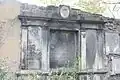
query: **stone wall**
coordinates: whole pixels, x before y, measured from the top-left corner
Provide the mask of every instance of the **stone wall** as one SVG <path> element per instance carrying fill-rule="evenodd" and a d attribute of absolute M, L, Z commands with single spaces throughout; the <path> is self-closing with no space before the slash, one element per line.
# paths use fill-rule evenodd
<path fill-rule="evenodd" d="M 19 3 L 14 0 L 2 0 L 4 1 L 0 3 L 0 30 L 1 28 L 0 32 L 1 36 L 0 43 L 0 58 L 5 60 L 6 61 L 5 64 L 9 67 L 7 68 L 11 70 L 9 71 L 13 71 L 13 72 L 19 69 L 20 55 L 20 24 L 21 26 L 19 19 L 18 20 L 18 16 L 20 13 L 20 3 Z"/>
<path fill-rule="evenodd" d="M 80 10 L 75 9 L 71 9 L 70 16 L 68 19 L 63 19 L 59 14 L 59 8 L 54 6 L 43 7 L 39 7 L 35 5 L 22 4 L 17 2 L 13 0 L 10 3 L 10 0 L 5 0 L 5 2 L 1 3 L 0 6 L 0 27 L 2 27 L 2 32 L 5 32 L 3 33 L 2 34 L 2 44 L 0 41 L 0 43 L 3 46 L 0 46 L 0 58 L 5 58 L 7 65 L 10 69 L 10 70 L 14 72 L 18 70 L 19 70 L 20 60 L 20 48 L 21 50 L 20 43 L 20 31 L 21 23 L 19 19 L 18 20 L 18 15 L 25 16 L 32 16 L 37 18 L 38 17 L 53 19 L 59 19 L 63 20 L 72 21 L 76 20 L 77 21 L 81 20 L 92 21 L 101 21 L 106 22 L 111 24 L 106 24 L 105 26 L 101 26 L 107 31 L 109 31 L 110 30 L 115 32 L 119 32 L 120 30 L 120 29 L 119 25 L 120 21 L 118 20 L 107 18 L 101 15 L 88 13 Z M 119 80 L 119 76 L 112 76 L 108 79 L 111 80 Z M 44 24 L 44 22 L 40 22 L 42 23 L 43 26 Z M 39 20 L 38 23 L 40 23 Z M 29 23 L 32 24 L 32 22 Z M 57 26 L 57 23 L 56 24 Z"/>
<path fill-rule="evenodd" d="M 101 25 L 99 27 L 102 26 L 101 27 L 101 28 L 99 29 L 104 29 L 104 31 L 113 32 L 119 32 L 120 30 L 120 23 L 119 25 L 120 20 L 112 19 L 113 18 L 108 18 L 98 14 L 93 14 L 81 11 L 81 10 L 71 8 L 70 15 L 67 19 L 62 18 L 59 14 L 59 7 L 56 6 L 55 8 L 55 6 L 41 7 L 33 5 L 23 4 L 22 3 L 21 8 L 20 14 L 22 17 L 23 15 L 26 22 L 25 24 L 30 25 L 34 24 L 35 23 L 33 20 L 32 23 L 29 19 L 27 22 L 28 17 L 30 20 L 30 18 L 34 20 L 35 20 L 35 18 L 37 23 L 37 20 L 41 18 L 44 19 L 53 20 L 51 19 L 59 20 L 67 21 L 64 23 L 65 25 L 68 20 L 68 22 L 71 21 L 85 21 L 87 22 L 88 20 L 89 24 L 87 24 L 86 28 L 89 28 L 89 25 L 93 23 L 91 22 L 97 22 L 97 25 L 98 23 L 99 25 L 101 21 L 105 22 L 105 26 L 103 25 L 101 26 Z M 119 76 L 115 75 L 116 76 L 110 76 L 110 74 L 108 80 L 119 80 Z M 53 23 L 52 26 L 59 25 L 59 21 L 58 23 Z M 46 26 L 46 25 L 42 24 L 40 25 L 45 26 Z M 105 77 L 108 76 L 106 73 Z M 47 25 L 48 26 L 46 27 L 50 26 L 52 25 Z M 38 23 L 39 24 L 40 24 L 39 20 Z M 47 24 L 46 21 L 45 24 Z M 82 79 L 85 80 L 87 79 Z M 71 24 L 70 25 L 71 27 Z M 84 27 L 85 29 L 85 26 Z"/>

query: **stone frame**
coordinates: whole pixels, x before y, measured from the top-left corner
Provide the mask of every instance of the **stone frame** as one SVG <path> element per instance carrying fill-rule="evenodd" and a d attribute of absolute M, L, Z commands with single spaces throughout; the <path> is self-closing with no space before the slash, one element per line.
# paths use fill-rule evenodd
<path fill-rule="evenodd" d="M 37 15 L 36 17 L 36 13 L 32 12 L 34 14 L 31 14 L 31 12 L 23 11 L 25 12 L 21 11 L 21 14 L 18 16 L 21 21 L 21 26 L 27 27 L 30 26 L 41 26 L 42 28 L 42 34 L 44 34 L 44 36 L 42 36 L 43 42 L 42 46 L 44 45 L 42 52 L 43 52 L 45 58 L 42 61 L 42 68 L 40 72 L 44 72 L 44 71 L 49 73 L 51 70 L 50 71 L 49 66 L 48 62 L 49 63 L 48 57 L 49 49 L 48 51 L 49 47 L 49 42 L 48 44 L 49 38 L 48 40 L 49 30 L 52 29 L 65 30 L 69 30 L 78 31 L 78 52 L 80 53 L 77 53 L 81 56 L 82 52 L 81 54 L 81 33 L 82 31 L 91 29 L 92 30 L 102 30 L 104 34 L 105 30 L 104 31 L 105 26 L 105 21 L 100 17 L 102 16 L 98 15 L 87 13 L 82 12 L 71 8 L 71 12 L 70 16 L 66 19 L 61 18 L 57 11 L 55 10 L 58 10 L 58 7 L 49 7 L 45 8 L 41 8 L 43 9 L 43 13 L 45 14 L 39 13 L 41 14 L 39 16 Z M 106 69 L 98 70 L 92 71 L 94 70 L 82 71 L 81 70 L 81 63 L 79 60 L 78 70 L 76 74 L 79 75 L 83 74 L 84 75 L 91 74 L 95 75 L 93 74 L 98 74 L 107 75 L 108 70 Z M 88 26 L 90 25 L 98 25 L 96 26 Z M 52 70 L 56 72 L 56 68 L 55 70 Z M 40 13 L 41 12 L 42 11 L 41 9 Z M 37 12 L 38 14 L 39 12 L 39 11 Z M 85 25 L 85 26 L 82 25 L 86 24 Z M 105 48 L 105 47 L 106 46 L 102 47 Z M 104 57 L 106 57 L 105 54 Z M 45 13 L 48 12 L 50 13 Z M 81 61 L 83 60 L 82 58 Z"/>

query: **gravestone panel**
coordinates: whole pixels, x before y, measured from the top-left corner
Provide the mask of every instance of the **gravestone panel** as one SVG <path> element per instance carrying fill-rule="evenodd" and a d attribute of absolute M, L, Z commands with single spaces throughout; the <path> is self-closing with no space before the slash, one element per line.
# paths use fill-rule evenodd
<path fill-rule="evenodd" d="M 29 27 L 28 30 L 28 52 L 27 56 L 28 64 L 28 69 L 40 69 L 41 67 L 41 54 L 42 56 L 41 49 L 41 28 L 39 27 Z"/>
<path fill-rule="evenodd" d="M 118 54 L 120 53 L 119 46 L 120 42 L 119 44 L 119 34 L 117 33 L 107 33 L 105 34 L 106 38 L 106 50 L 107 54 L 111 53 Z"/>
<path fill-rule="evenodd" d="M 50 68 L 54 68 L 65 67 L 69 66 L 69 67 L 73 66 L 74 61 L 76 53 L 76 32 L 72 31 L 67 31 L 55 30 L 51 30 L 50 33 Z"/>
<path fill-rule="evenodd" d="M 94 62 L 95 62 L 96 52 L 97 42 L 97 38 L 96 31 L 94 30 L 87 30 L 86 33 L 86 58 L 87 68 L 91 68 L 92 70 L 93 66 Z"/>

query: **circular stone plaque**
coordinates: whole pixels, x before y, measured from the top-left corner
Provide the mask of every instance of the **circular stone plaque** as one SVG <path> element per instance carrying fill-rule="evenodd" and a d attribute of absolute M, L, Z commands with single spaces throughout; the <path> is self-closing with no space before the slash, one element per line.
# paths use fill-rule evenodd
<path fill-rule="evenodd" d="M 69 6 L 61 6 L 60 9 L 60 13 L 61 17 L 66 18 L 68 18 L 70 13 L 70 9 Z"/>

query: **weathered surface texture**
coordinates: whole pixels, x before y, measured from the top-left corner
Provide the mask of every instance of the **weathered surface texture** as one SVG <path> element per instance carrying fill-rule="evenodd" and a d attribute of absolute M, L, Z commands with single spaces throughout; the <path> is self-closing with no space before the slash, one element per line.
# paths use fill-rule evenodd
<path fill-rule="evenodd" d="M 81 54 L 82 64 L 82 70 L 89 71 L 91 71 L 91 69 L 94 71 L 98 71 L 97 73 L 102 70 L 104 71 L 108 71 L 108 73 L 112 70 L 112 72 L 110 73 L 115 74 L 116 72 L 116 70 L 119 74 L 119 71 L 117 71 L 119 67 L 117 66 L 118 64 L 118 56 L 116 59 L 114 56 L 109 56 L 109 52 L 110 53 L 119 53 L 119 36 L 120 26 L 119 24 L 120 20 L 112 19 L 105 17 L 101 15 L 84 12 L 80 10 L 74 9 L 71 8 L 70 12 L 70 16 L 66 19 L 64 19 L 60 16 L 59 11 L 59 7 L 52 6 L 44 7 L 39 7 L 34 5 L 22 4 L 21 3 L 21 8 L 20 15 L 24 17 L 21 19 L 22 23 L 23 26 L 30 25 L 52 28 L 53 29 L 58 29 L 58 31 L 54 30 L 49 33 L 50 35 L 47 35 L 47 32 L 45 32 L 45 35 L 44 39 L 43 40 L 49 38 L 47 37 L 50 36 L 50 41 L 49 45 L 46 41 L 44 44 L 46 45 L 47 43 L 49 47 L 50 44 L 50 62 L 51 63 L 47 64 L 43 62 L 47 62 L 48 55 L 44 55 L 48 52 L 45 45 L 41 53 L 45 53 L 41 56 L 45 58 L 46 59 L 42 59 L 41 66 L 42 64 L 42 69 L 43 67 L 47 68 L 45 70 L 49 69 L 49 67 L 51 68 L 55 68 L 63 65 L 65 62 L 64 59 L 66 59 L 66 62 L 71 57 L 65 56 L 71 54 L 67 54 L 67 52 L 71 53 L 76 52 L 73 50 L 75 50 L 73 46 L 71 47 L 69 47 L 75 43 L 75 42 L 73 37 L 75 36 L 70 37 L 73 39 L 71 43 L 70 40 L 72 39 L 69 40 L 70 35 L 67 34 L 68 36 L 66 39 L 65 36 L 67 32 L 63 31 L 59 31 L 59 29 L 66 30 L 68 29 L 77 30 L 77 29 L 83 31 L 79 34 L 81 34 L 81 38 L 80 39 L 82 43 L 81 44 L 81 50 L 82 56 Z M 80 80 L 106 80 L 106 76 L 109 80 L 119 80 L 119 76 L 115 75 L 115 76 L 108 77 L 110 76 L 110 74 L 102 74 L 99 76 L 97 74 L 93 76 L 88 76 L 86 75 L 82 76 L 84 77 L 80 76 Z M 69 46 L 67 47 L 65 47 L 68 41 L 70 42 Z M 60 54 L 64 54 L 64 58 L 60 57 Z M 108 59 L 106 59 L 108 55 L 109 57 Z M 113 34 L 109 36 L 108 34 Z M 63 20 L 63 22 L 59 21 L 62 20 Z M 71 48 L 71 50 L 67 49 L 70 48 Z M 104 26 L 104 22 L 106 22 L 105 24 Z M 44 30 L 46 31 L 47 29 L 47 28 Z M 71 56 L 73 57 L 75 56 L 73 55 Z M 73 35 L 72 32 L 71 35 Z M 63 42 L 60 41 L 64 40 L 63 41 Z M 112 61 L 109 61 L 111 60 L 112 58 Z M 50 21 L 52 22 L 47 22 Z M 111 36 L 113 35 L 114 37 Z M 45 51 L 44 49 L 45 47 Z"/>
<path fill-rule="evenodd" d="M 80 59 L 81 59 L 80 63 L 77 64 L 81 65 L 77 68 L 80 68 L 81 72 L 75 74 L 80 74 L 80 79 L 81 80 L 104 80 L 106 77 L 110 80 L 119 80 L 120 76 L 114 74 L 119 73 L 120 73 L 119 66 L 119 60 L 120 46 L 118 45 L 120 41 L 120 37 L 119 33 L 120 29 L 120 22 L 119 20 L 107 18 L 101 15 L 84 12 L 80 10 L 74 9 L 71 8 L 69 17 L 65 19 L 60 16 L 59 11 L 59 7 L 52 6 L 44 7 L 40 7 L 33 5 L 23 4 L 19 4 L 20 6 L 19 5 L 18 7 L 18 3 L 13 4 L 7 4 L 9 3 L 4 4 L 0 4 L 0 12 L 1 13 L 0 18 L 3 22 L 10 20 L 14 20 L 14 24 L 10 25 L 12 24 L 9 22 L 5 24 L 6 31 L 10 27 L 11 27 L 10 31 L 7 31 L 7 37 L 8 38 L 5 38 L 4 44 L 0 49 L 0 57 L 4 58 L 8 57 L 7 61 L 8 65 L 12 70 L 12 71 L 16 71 L 19 70 L 19 64 L 22 70 L 23 69 L 31 69 L 35 70 L 37 69 L 45 71 L 51 70 L 49 69 L 63 66 L 66 67 L 66 64 L 67 63 L 69 62 L 71 64 L 67 67 L 71 67 L 73 65 L 72 63 L 74 57 L 80 55 Z M 111 75 L 106 74 L 106 70 L 108 74 L 112 68 L 112 74 L 116 75 L 115 76 L 107 77 Z M 21 39 L 22 43 L 19 43 Z M 110 53 L 116 53 L 111 55 Z M 110 66 L 108 63 L 106 62 L 110 62 Z M 95 74 L 91 72 L 95 72 L 97 74 Z M 22 36 L 20 33 L 21 30 Z M 111 33 L 106 33 L 106 32 L 110 32 Z M 19 14 L 19 18 L 18 20 L 18 16 Z M 104 24 L 104 22 L 108 22 Z M 90 75 L 86 74 L 90 73 Z M 19 20 L 20 18 L 21 22 Z M 74 54 L 77 53 L 77 55 Z M 28 55 L 23 55 L 26 54 Z M 63 55 L 65 56 L 60 56 Z"/>
<path fill-rule="evenodd" d="M 21 26 L 19 19 L 18 20 L 18 16 L 20 13 L 20 4 L 17 2 L 13 0 L 3 0 L 3 3 L 0 3 L 0 58 L 5 59 L 6 63 L 6 66 L 3 67 L 7 67 L 9 70 L 14 72 L 19 69 L 20 53 L 20 24 Z"/>

